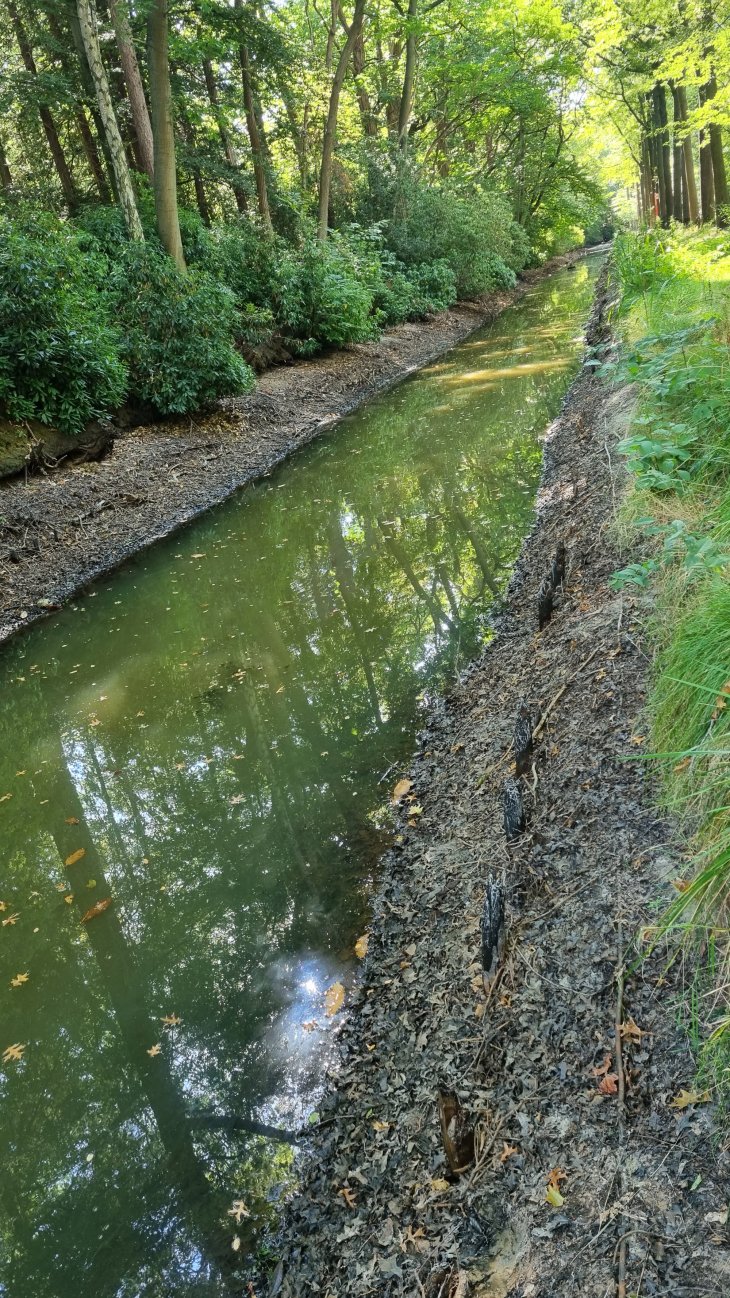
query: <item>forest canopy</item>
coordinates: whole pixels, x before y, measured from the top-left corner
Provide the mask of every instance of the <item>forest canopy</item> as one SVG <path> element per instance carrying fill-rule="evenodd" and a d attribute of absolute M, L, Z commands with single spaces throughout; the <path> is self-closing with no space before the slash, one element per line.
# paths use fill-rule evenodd
<path fill-rule="evenodd" d="M 456 300 L 510 287 L 524 266 L 611 234 L 617 218 L 648 222 L 726 220 L 727 197 L 722 132 L 730 107 L 724 68 L 730 57 L 724 7 L 545 0 L 320 0 L 163 2 L 116 0 L 0 0 L 2 64 L 0 146 L 0 411 L 12 420 L 35 419 L 72 433 L 131 398 L 162 414 L 187 412 L 251 385 L 254 369 L 274 359 L 367 340 L 382 327 L 437 312 Z"/>

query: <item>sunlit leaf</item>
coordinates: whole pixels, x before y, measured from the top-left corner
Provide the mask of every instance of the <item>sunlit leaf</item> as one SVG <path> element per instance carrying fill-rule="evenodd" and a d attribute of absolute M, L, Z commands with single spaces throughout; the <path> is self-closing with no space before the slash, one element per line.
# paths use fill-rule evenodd
<path fill-rule="evenodd" d="M 82 923 L 87 923 L 97 916 L 103 913 L 112 903 L 112 898 L 108 897 L 99 900 L 82 915 L 81 920 Z"/>
<path fill-rule="evenodd" d="M 161 1054 L 161 1043 L 155 1043 L 152 1047 L 147 1049 L 148 1056 L 155 1057 Z"/>
<path fill-rule="evenodd" d="M 12 1060 L 17 1061 L 21 1060 L 26 1048 L 25 1044 L 15 1043 L 4 1050 L 2 1057 L 2 1061 L 6 1063 Z"/>
<path fill-rule="evenodd" d="M 406 795 L 412 789 L 412 781 L 405 778 L 398 781 L 394 787 L 391 797 L 391 801 L 392 805 L 397 805 Z"/>
<path fill-rule="evenodd" d="M 16 988 L 21 986 L 29 980 L 29 973 L 20 973 L 11 979 L 11 987 Z"/>
<path fill-rule="evenodd" d="M 369 935 L 365 934 L 356 941 L 354 949 L 356 955 L 359 959 L 363 959 L 367 953 L 369 942 Z"/>
<path fill-rule="evenodd" d="M 325 991 L 325 1011 L 327 1016 L 331 1017 L 335 1015 L 343 1005 L 345 997 L 345 989 L 341 982 L 336 982 Z"/>
<path fill-rule="evenodd" d="M 81 848 L 70 854 L 65 860 L 64 864 L 67 866 L 72 866 L 86 855 L 86 849 Z"/>

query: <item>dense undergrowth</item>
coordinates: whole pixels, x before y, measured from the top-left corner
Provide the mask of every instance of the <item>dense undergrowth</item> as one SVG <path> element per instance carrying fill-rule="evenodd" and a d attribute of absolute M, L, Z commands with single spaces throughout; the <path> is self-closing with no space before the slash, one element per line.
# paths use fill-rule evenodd
<path fill-rule="evenodd" d="M 681 815 L 687 832 L 687 868 L 674 885 L 678 895 L 661 922 L 661 932 L 677 932 L 700 949 L 700 970 L 690 991 L 691 1021 L 705 1082 L 717 1084 L 720 1103 L 730 1103 L 730 1018 L 727 1011 L 730 974 L 727 935 L 730 900 L 730 412 L 730 238 L 727 234 L 673 231 L 620 237 L 614 259 L 621 295 L 618 326 L 622 344 L 621 372 L 635 383 L 638 404 L 623 448 L 633 475 L 632 490 L 624 507 L 624 521 L 641 540 L 644 558 L 616 575 L 616 585 L 651 586 L 654 598 L 653 629 L 657 652 L 650 706 L 654 755 L 661 767 L 665 804 Z"/>
<path fill-rule="evenodd" d="M 158 243 L 150 200 L 141 204 L 146 242 L 129 243 L 118 208 L 91 206 L 69 219 L 15 205 L 0 216 L 0 411 L 14 421 L 36 419 L 70 434 L 80 431 L 90 418 L 106 416 L 127 397 L 146 402 L 162 415 L 194 411 L 221 396 L 241 392 L 254 382 L 250 362 L 269 347 L 273 354 L 308 355 L 326 346 L 345 346 L 372 338 L 384 327 L 441 311 L 457 300 L 512 286 L 532 254 L 526 233 L 511 217 L 508 204 L 497 195 L 466 196 L 418 189 L 396 219 L 366 226 L 350 223 L 320 243 L 305 220 L 297 221 L 288 236 L 267 237 L 244 217 L 207 228 L 195 213 L 184 211 L 180 219 L 188 273 L 179 271 Z"/>

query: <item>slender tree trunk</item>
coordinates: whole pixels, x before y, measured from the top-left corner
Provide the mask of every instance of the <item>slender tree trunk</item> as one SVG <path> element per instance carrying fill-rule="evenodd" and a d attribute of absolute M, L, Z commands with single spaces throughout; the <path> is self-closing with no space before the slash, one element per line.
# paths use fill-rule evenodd
<path fill-rule="evenodd" d="M 691 134 L 688 130 L 683 137 L 682 146 L 684 161 L 684 179 L 688 210 L 688 220 L 695 225 L 699 222 L 699 208 Z M 688 117 L 686 88 L 680 85 L 677 89 L 677 100 L 680 121 L 686 124 Z"/>
<path fill-rule="evenodd" d="M 168 56 L 169 33 L 167 0 L 152 0 L 148 13 L 147 45 L 154 156 L 154 192 L 158 231 L 163 245 L 180 270 L 186 270 L 178 216 L 175 144 Z"/>
<path fill-rule="evenodd" d="M 226 161 L 233 172 L 240 172 L 240 164 L 228 130 L 220 104 L 215 74 L 210 59 L 204 59 L 202 65 L 208 98 L 215 118 Z M 243 214 L 248 210 L 248 202 L 245 190 L 236 180 L 232 179 L 230 183 L 234 194 L 238 211 Z"/>
<path fill-rule="evenodd" d="M 641 143 L 640 180 L 642 215 L 644 223 L 650 225 L 653 219 L 652 198 L 652 173 L 650 143 L 645 133 Z"/>
<path fill-rule="evenodd" d="M 659 184 L 660 212 L 661 225 L 668 227 L 672 213 L 671 153 L 669 139 L 665 87 L 658 83 L 653 90 L 655 132 L 657 140 L 657 161 Z"/>
<path fill-rule="evenodd" d="M 249 51 L 247 45 L 240 45 L 239 52 L 247 127 L 251 148 L 259 214 L 266 236 L 271 237 L 273 232 L 268 195 L 265 159 L 262 143 L 262 136 L 257 118 L 252 82 Z M 241 0 L 236 0 L 236 8 L 241 7 Z"/>
<path fill-rule="evenodd" d="M 78 67 L 84 92 L 87 98 L 87 106 L 91 112 L 97 139 L 101 148 L 105 165 L 105 174 L 115 200 L 119 201 L 112 159 L 98 107 L 95 87 L 87 57 L 75 3 L 75 0 L 71 0 L 65 11 L 67 17 L 74 47 L 77 55 Z"/>
<path fill-rule="evenodd" d="M 75 207 L 77 200 L 76 190 L 58 134 L 52 113 L 46 105 L 40 104 L 38 108 L 39 115 L 65 200 L 71 210 Z M 36 80 L 38 75 L 30 41 L 19 13 L 15 0 L 7 0 L 7 7 L 23 62 L 27 72 Z"/>
<path fill-rule="evenodd" d="M 730 218 L 728 211 L 728 205 L 729 201 L 727 175 L 725 165 L 722 140 L 722 128 L 717 122 L 711 121 L 708 128 L 714 185 L 715 209 L 716 223 L 721 227 L 726 227 Z M 716 78 L 713 71 L 705 87 L 705 102 L 713 100 L 716 94 Z"/>
<path fill-rule="evenodd" d="M 103 167 L 96 138 L 89 124 L 84 103 L 78 100 L 74 106 L 74 115 L 89 168 L 102 202 L 108 204 L 111 200 L 111 192 L 106 173 Z M 73 85 L 75 69 L 70 65 L 68 35 L 54 10 L 46 4 L 44 10 L 51 34 L 56 44 L 55 54 L 69 83 Z M 79 58 L 79 69 L 83 86 L 93 102 L 95 97 L 87 62 L 85 56 Z M 103 138 L 103 129 L 97 115 L 95 119 L 99 133 L 99 139 Z"/>
<path fill-rule="evenodd" d="M 368 92 L 362 80 L 365 64 L 365 50 L 362 29 L 353 47 L 353 72 L 359 111 L 363 132 L 367 138 L 375 138 L 378 133 L 377 121 L 373 110 Z"/>
<path fill-rule="evenodd" d="M 79 104 L 75 111 L 75 115 L 87 161 L 102 202 L 108 204 L 111 200 L 111 192 L 98 150 L 97 143 L 89 124 L 83 105 Z"/>
<path fill-rule="evenodd" d="M 12 190 L 13 184 L 12 177 L 4 147 L 2 141 L 0 141 L 0 185 L 7 190 Z"/>
<path fill-rule="evenodd" d="M 352 21 L 338 59 L 331 85 L 328 111 L 325 125 L 319 183 L 318 222 L 318 238 L 324 242 L 327 237 L 330 194 L 340 96 L 351 54 L 362 27 L 366 0 L 356 0 Z"/>
<path fill-rule="evenodd" d="M 713 222 L 715 218 L 715 194 L 713 169 L 709 138 L 707 130 L 703 128 L 699 133 L 700 183 L 702 222 L 707 223 Z M 700 105 L 705 105 L 705 89 L 700 87 L 699 94 Z"/>
<path fill-rule="evenodd" d="M 418 0 L 408 0 L 407 23 L 405 53 L 405 66 L 404 77 L 399 109 L 398 126 L 398 143 L 401 150 L 405 152 L 408 146 L 408 130 L 412 107 L 415 84 L 417 51 L 417 37 L 415 27 L 418 14 Z"/>
<path fill-rule="evenodd" d="M 685 210 L 687 206 L 684 182 L 684 156 L 678 128 L 681 123 L 681 115 L 678 88 L 672 84 L 671 88 L 673 107 L 672 164 L 673 186 L 673 211 L 674 219 L 678 222 L 685 222 Z"/>
<path fill-rule="evenodd" d="M 129 237 L 134 240 L 143 240 L 144 236 L 123 144 L 113 106 L 106 71 L 103 63 L 96 25 L 96 16 L 92 9 L 92 0 L 75 0 L 83 43 L 94 83 L 99 111 L 112 160 L 120 202 Z"/>
<path fill-rule="evenodd" d="M 196 136 L 194 128 L 189 118 L 178 102 L 178 118 L 181 135 L 189 152 L 190 169 L 192 174 L 197 206 L 203 223 L 207 226 L 211 226 L 211 215 L 206 193 L 200 170 L 195 161 Z"/>
<path fill-rule="evenodd" d="M 154 154 L 152 129 L 149 112 L 125 0 L 108 0 L 125 85 L 130 106 L 132 121 L 136 139 L 137 151 L 142 169 L 152 183 L 154 176 Z"/>

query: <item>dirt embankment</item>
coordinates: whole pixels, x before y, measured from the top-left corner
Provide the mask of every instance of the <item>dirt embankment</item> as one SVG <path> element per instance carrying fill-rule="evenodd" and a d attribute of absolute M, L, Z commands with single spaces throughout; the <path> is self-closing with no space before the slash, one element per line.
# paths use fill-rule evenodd
<path fill-rule="evenodd" d="M 221 404 L 213 415 L 136 427 L 118 436 L 110 453 L 98 463 L 66 462 L 0 483 L 0 642 L 61 603 L 85 584 L 270 470 L 276 464 L 334 424 L 337 419 L 448 349 L 521 296 L 532 283 L 583 255 L 579 251 L 557 259 L 538 271 L 528 272 L 512 293 L 495 294 L 477 303 L 460 304 L 432 320 L 400 326 L 373 342 L 269 371 L 261 377 L 254 393 Z"/>
<path fill-rule="evenodd" d="M 523 550 L 493 644 L 433 716 L 410 775 L 423 815 L 402 820 L 402 841 L 385 863 L 362 987 L 343 1035 L 344 1058 L 303 1165 L 301 1189 L 290 1204 L 271 1294 L 427 1298 L 589 1298 L 730 1294 L 728 1231 L 728 1158 L 713 1148 L 711 1106 L 694 1091 L 694 1064 L 676 1017 L 683 967 L 667 965 L 665 950 L 635 965 L 632 941 L 682 872 L 667 826 L 654 811 L 642 753 L 648 664 L 635 597 L 611 591 L 608 578 L 621 563 L 610 528 L 623 477 L 614 449 L 625 424 L 626 394 L 615 395 L 587 365 L 547 437 L 536 525 Z M 522 702 L 541 723 L 527 775 L 519 781 L 527 816 L 527 831 L 508 845 L 502 819 L 503 784 L 511 769 L 514 722 Z M 505 889 L 507 943 L 496 983 L 486 998 L 481 977 L 479 924 L 488 877 Z M 475 1159 L 455 1178 L 446 1164 L 437 1111 L 437 1083 L 456 1092 L 475 1135 Z M 537 631 L 537 594 L 551 556 L 562 539 L 569 555 L 566 587 L 545 630 Z M 590 343 L 608 343 L 602 304 L 591 325 Z"/>

